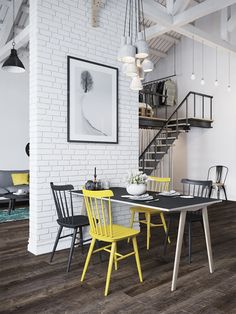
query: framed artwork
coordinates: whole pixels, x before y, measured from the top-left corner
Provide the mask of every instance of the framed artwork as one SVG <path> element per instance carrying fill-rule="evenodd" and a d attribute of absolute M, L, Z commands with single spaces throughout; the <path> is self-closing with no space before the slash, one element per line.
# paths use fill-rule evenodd
<path fill-rule="evenodd" d="M 106 143 L 118 143 L 118 69 L 114 67 L 109 66 L 89 61 L 69 56 L 67 57 L 68 75 L 67 79 L 68 97 L 67 130 L 67 138 L 68 142 L 83 142 Z"/>

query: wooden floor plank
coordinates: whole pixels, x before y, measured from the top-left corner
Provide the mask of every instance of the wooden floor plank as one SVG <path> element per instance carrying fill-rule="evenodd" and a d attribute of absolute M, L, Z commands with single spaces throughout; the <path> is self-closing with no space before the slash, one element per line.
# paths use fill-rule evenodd
<path fill-rule="evenodd" d="M 70 274 L 65 272 L 68 255 L 68 249 L 56 253 L 53 263 L 49 263 L 50 254 L 35 256 L 27 252 L 28 232 L 28 221 L 22 221 L 0 224 L 0 313 L 81 313 L 124 313 L 199 314 L 220 314 L 224 313 L 231 314 L 236 313 L 236 202 L 225 202 L 212 206 L 209 212 L 209 216 L 215 265 L 215 270 L 214 274 L 209 273 L 204 235 L 201 225 L 196 223 L 193 228 L 193 263 L 188 265 L 188 247 L 183 245 L 177 290 L 171 294 L 170 289 L 172 275 L 177 226 L 177 220 L 172 229 L 172 243 L 168 246 L 167 255 L 163 257 L 163 232 L 160 228 L 152 230 L 151 247 L 150 251 L 146 251 L 146 229 L 142 230 L 138 240 L 144 282 L 140 285 L 134 259 L 133 257 L 120 262 L 118 271 L 113 271 L 111 280 L 110 293 L 106 299 L 103 295 L 104 291 L 108 257 L 103 255 L 104 262 L 98 262 L 98 258 L 94 256 L 87 273 L 85 282 L 81 283 L 80 278 L 86 254 L 82 255 L 80 249 L 76 249 Z M 126 241 L 119 245 L 121 252 L 128 252 L 131 248 Z"/>

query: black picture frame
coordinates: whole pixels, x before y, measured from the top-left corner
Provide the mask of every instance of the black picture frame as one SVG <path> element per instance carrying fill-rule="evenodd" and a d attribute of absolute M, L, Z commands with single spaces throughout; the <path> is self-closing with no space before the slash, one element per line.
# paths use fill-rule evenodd
<path fill-rule="evenodd" d="M 93 143 L 114 144 L 118 144 L 118 75 L 119 71 L 118 68 L 92 61 L 71 56 L 67 56 L 67 142 L 82 143 Z M 87 100 L 88 105 L 94 107 L 92 99 L 98 99 L 98 103 L 104 107 L 100 110 L 94 110 L 90 109 L 91 116 L 93 119 L 97 119 L 97 123 L 101 123 L 102 127 L 111 133 L 106 132 L 93 126 L 91 122 L 82 114 L 84 97 L 88 97 L 89 89 L 93 90 L 93 85 L 96 89 L 96 82 L 99 88 L 93 92 L 93 98 L 91 96 L 91 101 Z M 83 133 L 92 132 L 97 134 L 82 134 L 76 133 L 75 128 L 79 128 Z M 106 110 L 107 108 L 109 113 L 105 118 Z M 79 95 L 80 101 L 76 97 L 77 93 Z M 102 95 L 104 95 L 104 103 L 102 100 Z M 109 103 L 109 98 L 111 101 L 111 109 Z M 76 91 L 80 88 L 80 92 Z M 76 115 L 73 119 L 72 115 Z M 106 122 L 109 126 L 105 126 Z M 96 93 L 98 97 L 96 98 Z"/>

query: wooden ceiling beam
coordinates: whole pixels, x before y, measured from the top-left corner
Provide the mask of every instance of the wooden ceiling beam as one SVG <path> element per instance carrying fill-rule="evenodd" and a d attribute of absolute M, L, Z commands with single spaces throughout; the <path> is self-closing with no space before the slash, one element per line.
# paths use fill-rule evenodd
<path fill-rule="evenodd" d="M 173 25 L 178 26 L 180 26 L 188 24 L 200 18 L 220 10 L 236 3 L 236 0 L 223 0 L 225 1 L 219 0 L 205 0 L 205 1 L 198 4 L 178 14 L 173 17 Z"/>
<path fill-rule="evenodd" d="M 6 17 L 6 21 L 4 21 L 3 27 L 1 30 L 1 35 L 2 35 L 0 39 L 0 47 L 3 47 L 6 43 L 7 42 L 12 30 L 13 23 L 12 8 L 13 2 L 11 1 L 9 4 L 9 8 L 8 13 Z M 15 2 L 15 20 L 19 12 L 23 2 L 23 0 L 19 0 Z"/>
<path fill-rule="evenodd" d="M 145 16 L 149 17 L 152 21 L 158 24 L 151 27 L 147 29 L 147 39 L 151 39 L 164 34 L 172 30 L 180 34 L 191 38 L 194 36 L 195 40 L 200 42 L 204 41 L 204 45 L 205 44 L 211 47 L 217 47 L 222 50 L 225 50 L 232 53 L 236 54 L 236 47 L 228 42 L 223 40 L 208 33 L 190 24 L 183 25 L 177 18 L 176 22 L 181 24 L 181 26 L 177 25 L 174 25 L 173 20 L 174 17 L 170 16 L 162 11 L 158 11 L 157 3 L 151 0 L 144 0 L 144 12 Z M 222 6 L 230 3 L 236 2 L 236 0 L 224 0 L 226 1 L 213 0 L 218 4 L 213 7 L 218 10 Z M 202 9 L 194 16 L 203 16 Z M 206 0 L 207 4 L 208 6 L 211 0 Z M 185 21 L 190 20 L 190 18 L 188 15 L 188 20 L 186 17 Z M 191 14 L 191 20 L 193 17 L 192 12 Z M 199 4 L 194 7 L 200 6 Z"/>
<path fill-rule="evenodd" d="M 156 49 L 150 48 L 149 49 L 149 53 L 154 56 L 157 56 L 163 58 L 167 56 L 167 53 L 161 51 Z"/>
<path fill-rule="evenodd" d="M 18 49 L 25 45 L 29 40 L 29 26 L 28 26 L 18 34 L 15 38 L 15 44 L 16 44 L 15 48 Z M 3 46 L 0 50 L 0 62 L 1 62 L 6 58 L 8 57 L 12 48 L 12 41 L 9 41 L 8 43 Z"/>

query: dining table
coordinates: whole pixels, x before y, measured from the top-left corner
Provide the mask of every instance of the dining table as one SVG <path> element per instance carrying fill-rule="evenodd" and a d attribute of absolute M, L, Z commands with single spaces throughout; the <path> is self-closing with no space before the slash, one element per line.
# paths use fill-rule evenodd
<path fill-rule="evenodd" d="M 208 206 L 217 203 L 221 202 L 221 200 L 216 199 L 177 194 L 169 195 L 161 195 L 157 193 L 153 192 L 147 192 L 153 197 L 152 201 L 151 199 L 145 200 L 141 198 L 131 199 L 127 193 L 126 189 L 121 187 L 112 187 L 109 189 L 113 191 L 114 196 L 110 198 L 111 202 L 122 204 L 124 205 L 137 206 L 153 209 L 167 213 L 178 212 L 180 213 L 178 228 L 178 232 L 176 245 L 174 262 L 172 280 L 171 287 L 171 291 L 175 291 L 177 286 L 177 282 L 183 239 L 184 232 L 187 212 L 202 211 L 203 222 L 206 245 L 208 260 L 210 274 L 214 272 L 214 265 L 213 261 L 211 241 L 209 224 L 208 213 Z M 82 190 L 74 190 L 73 193 L 80 196 L 83 196 Z"/>

